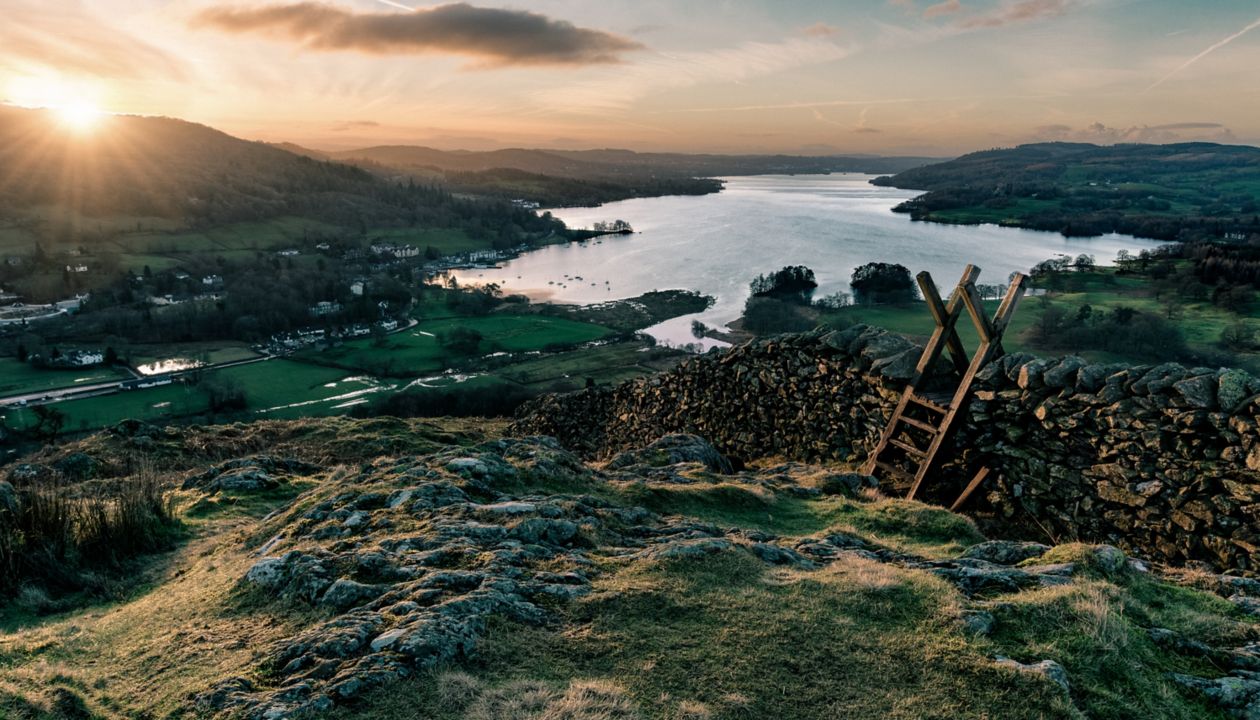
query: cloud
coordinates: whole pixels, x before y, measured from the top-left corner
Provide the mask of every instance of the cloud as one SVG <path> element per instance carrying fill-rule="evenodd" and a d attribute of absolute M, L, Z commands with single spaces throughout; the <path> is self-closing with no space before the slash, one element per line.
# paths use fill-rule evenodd
<path fill-rule="evenodd" d="M 451 3 L 409 12 L 387 13 L 358 13 L 319 2 L 301 2 L 255 8 L 235 7 L 207 9 L 193 19 L 192 26 L 239 34 L 252 33 L 292 42 L 316 51 L 353 51 L 378 55 L 436 53 L 476 57 L 481 67 L 606 64 L 620 62 L 623 53 L 644 48 L 640 43 L 606 32 L 584 28 L 529 11 L 482 8 L 463 3 Z"/>
<path fill-rule="evenodd" d="M 1062 15 L 1074 4 L 1073 0 L 1006 0 L 1002 5 L 991 11 L 963 19 L 959 24 L 962 28 L 993 28 Z"/>
<path fill-rule="evenodd" d="M 1200 60 L 1260 26 L 1260 17 L 1234 33 L 1210 46 L 1204 50 L 1181 64 L 1146 88 L 1143 92 L 1148 92 L 1156 88 L 1177 74 L 1187 69 Z"/>
<path fill-rule="evenodd" d="M 853 132 L 863 134 L 877 134 L 882 132 L 882 130 L 876 128 L 863 126 L 864 127 L 858 127 L 853 129 Z"/>
<path fill-rule="evenodd" d="M 853 50 L 827 39 L 795 37 L 778 42 L 749 42 L 731 47 L 670 53 L 654 53 L 633 63 L 598 71 L 590 78 L 535 93 L 533 97 L 547 112 L 558 111 L 599 114 L 627 109 L 643 98 L 657 92 L 686 88 L 713 83 L 735 83 L 841 59 L 850 55 Z"/>
<path fill-rule="evenodd" d="M 923 15 L 924 19 L 930 19 L 960 12 L 963 8 L 962 3 L 958 0 L 943 0 L 945 1 L 931 5 L 924 10 Z"/>
<path fill-rule="evenodd" d="M 6 4 L 3 21 L 0 25 L 0 65 L 9 65 L 28 70 L 40 68 L 100 78 L 121 79 L 186 79 L 188 69 L 179 59 L 90 13 L 78 2 L 52 9 L 45 3 L 16 1 L 14 5 Z"/>
<path fill-rule="evenodd" d="M 837 27 L 820 21 L 804 28 L 802 32 L 807 36 L 812 37 L 832 37 L 839 34 L 841 30 Z"/>
<path fill-rule="evenodd" d="M 376 128 L 381 127 L 381 123 L 369 120 L 353 120 L 335 123 L 329 129 L 334 132 L 343 132 L 360 129 Z"/>
<path fill-rule="evenodd" d="M 1230 128 L 1218 122 L 1184 122 L 1153 125 L 1136 125 L 1124 128 L 1112 127 L 1096 122 L 1080 129 L 1062 124 L 1043 125 L 1035 129 L 1034 138 L 1038 140 L 1087 142 L 1103 144 L 1128 143 L 1169 143 L 1196 140 L 1208 140 L 1220 142 L 1235 142 L 1236 137 Z"/>

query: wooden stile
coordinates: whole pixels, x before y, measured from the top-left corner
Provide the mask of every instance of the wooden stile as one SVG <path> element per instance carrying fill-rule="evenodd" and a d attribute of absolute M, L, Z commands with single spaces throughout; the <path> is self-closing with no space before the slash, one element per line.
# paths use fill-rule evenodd
<path fill-rule="evenodd" d="M 883 474 L 909 484 L 908 498 L 913 499 L 931 470 L 958 417 L 965 412 L 976 374 L 988 363 L 1002 354 L 1001 339 L 1025 290 L 1026 276 L 1016 273 L 993 319 L 986 317 L 975 283 L 980 273 L 979 268 L 969 264 L 946 304 L 942 300 L 928 272 L 919 273 L 917 280 L 936 327 L 922 353 L 914 375 L 906 387 L 863 471 L 868 474 Z M 932 376 L 935 365 L 946 350 L 960 379 L 952 394 L 930 395 L 920 389 Z M 976 329 L 980 343 L 974 354 L 968 356 L 955 327 L 964 307 Z M 961 505 L 987 475 L 987 468 L 974 478 L 955 505 Z M 927 436 L 920 439 L 913 437 L 916 432 Z"/>

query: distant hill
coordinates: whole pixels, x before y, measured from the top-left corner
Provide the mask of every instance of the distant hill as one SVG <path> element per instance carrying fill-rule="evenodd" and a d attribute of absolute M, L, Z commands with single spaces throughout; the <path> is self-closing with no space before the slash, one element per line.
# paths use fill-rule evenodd
<path fill-rule="evenodd" d="M 227 222 L 286 214 L 324 216 L 335 214 L 333 208 L 388 215 L 397 214 L 399 209 L 385 198 L 386 186 L 376 177 L 360 168 L 314 160 L 266 144 L 242 140 L 205 126 L 169 118 L 109 115 L 92 135 L 76 135 L 63 129 L 47 111 L 0 106 L 0 169 L 0 207 L 11 213 L 37 206 L 55 206 L 71 212 L 97 216 L 117 214 L 174 218 L 206 223 Z"/>
<path fill-rule="evenodd" d="M 1103 146 L 1080 143 L 1039 143 L 969 154 L 951 161 L 911 169 L 873 181 L 879 185 L 927 191 L 924 195 L 897 208 L 921 220 L 960 223 L 994 223 L 1087 236 L 1114 231 L 1165 240 L 1236 239 L 1260 233 L 1260 147 L 1197 142 L 1162 145 L 1134 144 Z"/>
<path fill-rule="evenodd" d="M 506 149 L 491 151 L 445 151 L 423 146 L 382 146 L 330 153 L 328 157 L 388 175 L 407 176 L 420 180 L 438 179 L 455 191 L 506 198 L 531 200 L 547 206 L 592 205 L 628 198 L 680 194 L 707 194 L 722 189 L 717 177 L 764 174 L 816 174 L 838 172 L 856 172 L 874 174 L 897 172 L 935 161 L 927 157 L 851 157 L 768 155 L 696 155 L 672 153 L 644 153 L 615 149 L 579 150 Z"/>
<path fill-rule="evenodd" d="M 934 158 L 912 157 L 864 157 L 771 155 L 725 155 L 662 153 L 644 153 L 615 149 L 576 150 L 509 149 L 490 151 L 446 151 L 420 146 L 381 146 L 331 153 L 330 157 L 345 161 L 363 160 L 394 167 L 429 167 L 443 170 L 473 172 L 500 169 L 513 169 L 543 175 L 589 178 L 612 178 L 642 175 L 648 173 L 687 177 L 781 173 L 863 172 L 873 174 L 897 172 L 935 162 Z"/>

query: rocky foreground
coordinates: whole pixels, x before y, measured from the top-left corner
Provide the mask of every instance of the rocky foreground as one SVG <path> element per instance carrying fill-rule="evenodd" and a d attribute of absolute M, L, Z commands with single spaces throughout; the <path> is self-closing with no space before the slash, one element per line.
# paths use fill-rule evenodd
<path fill-rule="evenodd" d="M 0 649 L 0 717 L 327 717 L 546 718 L 949 717 L 1260 717 L 1260 581 L 1235 576 L 1165 571 L 1106 545 L 1050 545 L 984 539 L 967 519 L 929 506 L 882 497 L 874 480 L 836 466 L 756 463 L 741 471 L 699 436 L 672 435 L 597 463 L 585 462 L 549 437 L 511 438 L 415 427 L 410 447 L 398 425 L 332 420 L 295 430 L 271 423 L 264 444 L 252 428 L 169 430 L 132 426 L 41 457 L 8 473 L 18 482 L 70 457 L 102 476 L 121 471 L 120 458 L 149 457 L 175 485 L 189 537 L 176 551 L 153 559 L 139 582 L 105 603 L 94 599 L 44 615 L 7 611 Z M 373 436 L 344 447 L 345 462 L 329 462 L 329 440 L 355 431 Z M 274 450 L 223 459 L 219 445 Z"/>

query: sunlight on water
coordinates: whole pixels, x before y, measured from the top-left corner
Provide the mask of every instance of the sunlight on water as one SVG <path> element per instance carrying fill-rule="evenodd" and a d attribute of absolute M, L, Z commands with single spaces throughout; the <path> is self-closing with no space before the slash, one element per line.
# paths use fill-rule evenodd
<path fill-rule="evenodd" d="M 740 315 L 752 277 L 787 265 L 804 264 L 815 270 L 820 287 L 815 296 L 848 290 L 847 280 L 856 266 L 870 261 L 899 262 L 915 272 L 928 269 L 941 287 L 954 284 L 969 261 L 982 267 L 981 284 L 1005 283 L 1010 273 L 1060 253 L 1095 255 L 1100 264 L 1109 264 L 1119 249 L 1139 250 L 1159 243 L 1119 235 L 1073 240 L 1057 234 L 991 226 L 953 226 L 911 221 L 908 216 L 891 212 L 892 206 L 919 193 L 869 185 L 869 176 L 842 174 L 826 176 L 761 176 L 730 179 L 724 191 L 716 195 L 633 199 L 594 208 L 559 209 L 553 212 L 572 227 L 590 227 L 595 221 L 625 219 L 638 231 L 634 235 L 605 237 L 597 241 L 544 248 L 495 268 L 458 272 L 460 283 L 499 282 L 507 292 L 524 292 L 558 302 L 591 303 L 634 296 L 655 289 L 691 288 L 716 297 L 716 304 L 705 313 L 671 320 L 648 330 L 656 339 L 674 344 L 696 342 L 690 330 L 693 318 L 720 328 Z"/>
<path fill-rule="evenodd" d="M 188 358 L 171 358 L 137 366 L 136 369 L 141 375 L 154 375 L 189 370 L 205 364 L 200 361 Z"/>

